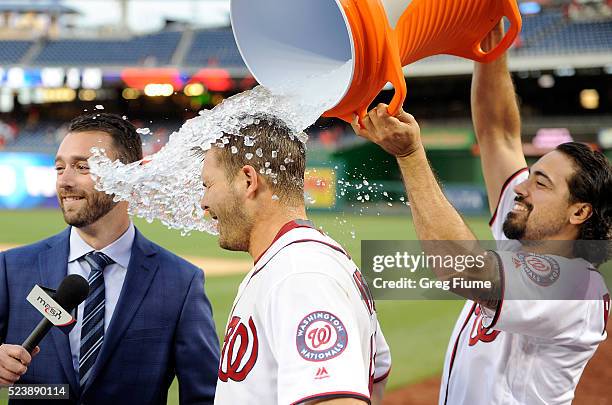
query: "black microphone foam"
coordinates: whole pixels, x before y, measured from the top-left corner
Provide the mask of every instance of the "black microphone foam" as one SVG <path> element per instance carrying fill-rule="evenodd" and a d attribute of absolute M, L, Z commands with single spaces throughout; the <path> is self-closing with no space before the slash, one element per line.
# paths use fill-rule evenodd
<path fill-rule="evenodd" d="M 73 274 L 64 278 L 57 290 L 53 298 L 64 310 L 70 312 L 86 299 L 89 294 L 89 285 L 86 279 L 79 275 Z M 49 331 L 53 325 L 47 318 L 43 318 L 21 346 L 31 353 Z"/>
<path fill-rule="evenodd" d="M 65 277 L 58 288 L 54 298 L 55 301 L 67 311 L 71 311 L 86 299 L 89 293 L 89 285 L 86 279 L 78 275 L 74 274 Z"/>

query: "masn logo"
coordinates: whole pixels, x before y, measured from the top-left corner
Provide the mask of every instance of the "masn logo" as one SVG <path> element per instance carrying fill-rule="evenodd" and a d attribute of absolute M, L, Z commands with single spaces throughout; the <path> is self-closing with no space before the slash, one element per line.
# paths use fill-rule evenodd
<path fill-rule="evenodd" d="M 62 312 L 61 310 L 54 307 L 47 303 L 43 297 L 39 296 L 37 298 L 37 302 L 41 304 L 44 308 L 45 313 L 49 314 L 50 316 L 55 317 L 59 320 L 61 320 Z"/>

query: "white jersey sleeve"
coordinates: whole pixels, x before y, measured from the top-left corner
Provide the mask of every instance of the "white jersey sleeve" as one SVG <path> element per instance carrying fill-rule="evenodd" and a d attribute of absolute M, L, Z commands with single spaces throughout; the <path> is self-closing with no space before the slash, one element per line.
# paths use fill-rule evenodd
<path fill-rule="evenodd" d="M 376 343 L 376 354 L 374 359 L 375 363 L 374 368 L 375 370 L 373 383 L 378 383 L 384 381 L 389 375 L 391 371 L 391 358 L 390 349 L 383 334 L 380 326 L 377 321 L 377 331 L 375 339 Z"/>
<path fill-rule="evenodd" d="M 582 259 L 570 259 L 553 255 L 541 255 L 523 252 L 496 252 L 500 260 L 500 271 L 502 286 L 502 300 L 495 311 L 483 307 L 483 326 L 487 328 L 530 336 L 567 342 L 582 342 L 589 345 L 605 339 L 605 322 L 607 318 L 606 302 L 610 297 L 602 277 L 589 263 Z"/>
<path fill-rule="evenodd" d="M 512 209 L 516 195 L 514 191 L 514 187 L 527 179 L 530 171 L 525 167 L 516 172 L 506 180 L 501 191 L 498 205 L 489 223 L 494 239 L 498 241 L 507 240 L 503 231 L 503 224 L 507 215 Z"/>
<path fill-rule="evenodd" d="M 346 291 L 335 279 L 324 274 L 315 272 L 291 274 L 271 291 L 266 311 L 266 325 L 272 325 L 271 330 L 267 331 L 274 356 L 279 364 L 278 375 L 278 404 L 299 403 L 315 399 L 326 399 L 336 397 L 355 397 L 368 402 L 370 397 L 369 386 L 370 359 L 364 358 L 362 347 L 372 348 L 372 342 L 364 341 L 364 336 L 360 331 L 359 323 L 352 304 Z"/>

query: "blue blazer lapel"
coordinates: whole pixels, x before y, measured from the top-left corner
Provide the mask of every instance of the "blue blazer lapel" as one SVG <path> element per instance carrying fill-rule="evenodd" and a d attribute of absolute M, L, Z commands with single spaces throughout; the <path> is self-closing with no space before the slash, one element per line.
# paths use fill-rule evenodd
<path fill-rule="evenodd" d="M 117 305 L 115 309 L 110 323 L 105 334 L 101 351 L 92 370 L 92 374 L 83 390 L 84 393 L 91 385 L 112 354 L 143 300 L 156 274 L 158 266 L 155 256 L 157 252 L 153 244 L 143 237 L 137 229 L 136 232 L 126 276 Z"/>
<path fill-rule="evenodd" d="M 67 265 L 69 250 L 69 244 L 70 226 L 67 229 L 48 242 L 49 249 L 41 252 L 39 255 L 39 266 L 41 279 L 43 286 L 56 289 L 67 274 Z M 78 387 L 76 375 L 73 366 L 69 337 L 57 328 L 52 328 L 50 333 L 54 341 L 60 362 L 68 380 L 71 389 L 75 395 L 78 393 Z"/>

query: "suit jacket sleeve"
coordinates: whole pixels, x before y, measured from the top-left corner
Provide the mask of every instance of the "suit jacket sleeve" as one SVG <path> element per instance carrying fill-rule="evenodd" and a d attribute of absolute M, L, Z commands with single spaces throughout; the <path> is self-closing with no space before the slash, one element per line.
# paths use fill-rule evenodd
<path fill-rule="evenodd" d="M 182 310 L 177 329 L 175 348 L 176 372 L 179 383 L 179 396 L 180 404 L 213 404 L 218 372 L 219 356 L 219 344 L 212 315 L 211 305 L 204 292 L 204 279 L 203 272 L 198 270 L 191 282 Z"/>
<path fill-rule="evenodd" d="M 6 270 L 5 257 L 4 253 L 0 253 L 0 344 L 5 342 L 6 338 L 8 323 L 9 300 L 8 293 L 7 274 Z"/>

